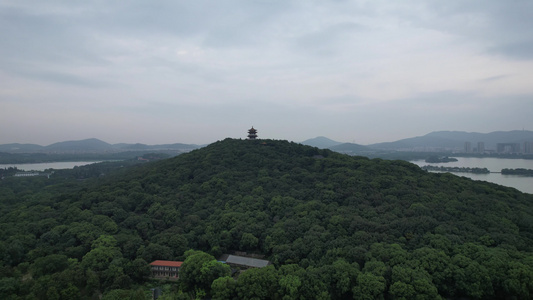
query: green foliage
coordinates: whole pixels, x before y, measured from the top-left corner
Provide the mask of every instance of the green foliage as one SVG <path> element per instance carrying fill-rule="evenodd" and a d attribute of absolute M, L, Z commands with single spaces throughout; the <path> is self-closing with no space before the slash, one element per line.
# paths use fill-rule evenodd
<path fill-rule="evenodd" d="M 180 281 L 183 283 L 185 290 L 195 292 L 202 290 L 208 294 L 210 293 L 212 282 L 217 278 L 229 276 L 231 272 L 229 266 L 217 261 L 213 256 L 204 252 L 190 250 L 185 253 L 187 257 L 183 263 L 180 270 Z"/>
<path fill-rule="evenodd" d="M 218 299 L 222 300 L 223 299 L 232 299 L 236 298 L 236 281 L 232 278 L 228 276 L 223 277 L 216 278 L 212 283 L 211 288 L 212 294 L 212 298 L 216 300 Z"/>
<path fill-rule="evenodd" d="M 92 245 L 92 250 L 87 253 L 83 258 L 81 263 L 83 268 L 87 270 L 88 269 L 99 272 L 104 271 L 108 269 L 112 261 L 121 257 L 122 256 L 119 248 L 115 246 L 117 241 L 111 236 L 100 236 Z"/>
<path fill-rule="evenodd" d="M 375 275 L 371 273 L 360 273 L 357 277 L 356 284 L 353 288 L 353 294 L 355 299 L 367 300 L 378 299 L 383 299 L 386 287 L 386 281 L 384 277 Z"/>
<path fill-rule="evenodd" d="M 204 296 L 219 299 L 246 298 L 263 299 L 454 299 L 530 299 L 533 293 L 533 196 L 492 184 L 474 181 L 449 174 L 430 174 L 407 162 L 348 156 L 284 141 L 262 140 L 253 141 L 227 139 L 174 158 L 125 168 L 95 180 L 75 181 L 76 176 L 92 176 L 92 171 L 76 170 L 60 178 L 7 178 L 0 183 L 0 298 L 54 299 L 133 297 L 140 286 L 146 292 L 151 284 L 148 264 L 154 260 L 184 260 L 179 279 L 165 294 L 165 299 L 179 299 Z M 264 255 L 274 264 L 263 269 L 235 270 L 233 278 L 228 266 L 215 261 L 218 256 L 232 250 Z"/>
<path fill-rule="evenodd" d="M 277 298 L 279 287 L 279 277 L 276 269 L 272 266 L 267 266 L 267 267 L 256 269 L 250 269 L 240 275 L 237 284 L 236 290 L 239 299 L 273 299 Z"/>
<path fill-rule="evenodd" d="M 68 267 L 68 258 L 64 255 L 53 254 L 45 257 L 40 257 L 36 259 L 32 267 L 34 276 L 41 276 L 47 274 L 51 274 L 62 271 Z"/>
<path fill-rule="evenodd" d="M 144 300 L 147 298 L 146 297 L 145 293 L 141 290 L 131 290 L 113 289 L 103 295 L 102 300 L 120 300 L 124 299 L 137 300 Z"/>

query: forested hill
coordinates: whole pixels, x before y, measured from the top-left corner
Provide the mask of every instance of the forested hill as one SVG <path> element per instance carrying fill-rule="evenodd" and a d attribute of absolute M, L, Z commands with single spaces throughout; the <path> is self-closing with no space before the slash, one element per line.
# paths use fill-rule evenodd
<path fill-rule="evenodd" d="M 531 299 L 533 295 L 533 196 L 513 189 L 447 174 L 427 173 L 412 163 L 349 156 L 285 141 L 227 139 L 176 157 L 125 170 L 118 176 L 101 179 L 93 186 L 62 192 L 60 186 L 43 187 L 41 192 L 29 193 L 12 180 L 1 181 L 0 252 L 3 267 L 0 282 L 0 296 L 19 295 L 44 299 L 52 286 L 62 300 L 73 294 L 81 297 L 139 290 L 146 286 L 146 273 L 142 266 L 153 260 L 185 260 L 184 266 L 188 266 L 173 290 L 175 296 L 204 296 L 216 299 L 416 299 L 459 299 Z M 214 257 L 234 251 L 263 254 L 274 266 L 246 271 L 233 281 L 222 270 L 217 276 L 205 275 L 215 264 L 205 264 L 194 273 L 192 261 L 201 254 L 186 249 L 205 251 Z M 46 178 L 33 179 L 46 186 Z"/>

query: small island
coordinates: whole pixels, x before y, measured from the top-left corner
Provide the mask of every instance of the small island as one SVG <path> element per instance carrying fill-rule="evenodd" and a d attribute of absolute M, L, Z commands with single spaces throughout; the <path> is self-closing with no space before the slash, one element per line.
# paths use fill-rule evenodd
<path fill-rule="evenodd" d="M 491 172 L 486 168 L 481 168 L 459 167 L 453 167 L 433 166 L 427 165 L 422 167 L 420 167 L 424 170 L 436 172 L 445 172 L 464 173 L 485 174 L 487 174 Z"/>
<path fill-rule="evenodd" d="M 519 168 L 513 169 L 509 169 L 505 168 L 507 169 L 502 169 L 501 172 L 502 175 L 516 175 L 533 177 L 533 170 L 531 169 Z"/>
<path fill-rule="evenodd" d="M 446 156 L 440 156 L 442 157 L 436 156 L 430 156 L 424 161 L 427 163 L 442 163 L 455 162 L 459 161 L 455 158 Z"/>

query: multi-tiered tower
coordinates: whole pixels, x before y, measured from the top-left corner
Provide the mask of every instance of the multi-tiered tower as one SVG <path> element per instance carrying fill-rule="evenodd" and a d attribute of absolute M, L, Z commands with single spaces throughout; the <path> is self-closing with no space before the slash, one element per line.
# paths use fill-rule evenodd
<path fill-rule="evenodd" d="M 253 125 L 252 128 L 248 130 L 248 139 L 251 140 L 255 140 L 257 137 L 257 130 L 253 128 Z"/>

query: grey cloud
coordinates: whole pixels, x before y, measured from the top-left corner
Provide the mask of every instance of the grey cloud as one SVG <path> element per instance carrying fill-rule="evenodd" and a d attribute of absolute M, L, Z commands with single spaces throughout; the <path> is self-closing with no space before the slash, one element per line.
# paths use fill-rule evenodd
<path fill-rule="evenodd" d="M 99 78 L 93 78 L 88 74 L 79 74 L 79 69 L 89 66 L 105 66 L 107 63 L 95 49 L 93 43 L 79 27 L 70 15 L 59 17 L 53 14 L 39 13 L 21 9 L 8 7 L 0 10 L 0 25 L 3 29 L 0 33 L 2 44 L 0 48 L 0 67 L 4 72 L 8 72 L 13 77 L 24 77 L 29 79 L 62 84 L 82 86 L 92 88 L 114 85 Z"/>
<path fill-rule="evenodd" d="M 239 46 L 254 40 L 254 36 L 261 33 L 263 26 L 267 26 L 281 14 L 291 7 L 291 4 L 280 1 L 212 1 L 200 0 L 198 1 L 164 1 L 152 2 L 140 1 L 114 2 L 112 6 L 108 8 L 107 12 L 99 14 L 100 22 L 96 25 L 117 35 L 132 36 L 155 36 L 160 35 L 172 36 L 176 38 L 197 38 L 203 40 L 204 45 L 217 47 L 222 46 Z"/>
<path fill-rule="evenodd" d="M 62 84 L 73 85 L 85 87 L 90 88 L 101 88 L 105 87 L 116 86 L 117 84 L 113 84 L 107 81 L 102 81 L 91 78 L 87 78 L 83 77 L 73 74 L 57 72 L 50 72 L 43 71 L 39 72 L 26 73 L 27 77 L 31 78 L 35 78 L 44 81 L 52 82 Z"/>
<path fill-rule="evenodd" d="M 123 1 L 92 0 L 86 1 L 0 1 L 0 88 L 5 106 L 8 96 L 36 104 L 27 107 L 13 100 L 20 112 L 42 123 L 66 124 L 65 120 L 41 119 L 44 99 L 52 99 L 69 115 L 83 115 L 86 105 L 99 114 L 102 124 L 115 124 L 110 115 L 120 115 L 123 120 L 150 119 L 154 124 L 140 124 L 145 131 L 159 132 L 163 126 L 171 133 L 160 142 L 171 142 L 181 138 L 173 132 L 186 131 L 197 140 L 181 141 L 204 143 L 214 136 L 224 137 L 226 130 L 244 127 L 243 132 L 252 125 L 269 137 L 303 140 L 313 135 L 336 135 L 376 142 L 377 130 L 387 132 L 391 127 L 408 137 L 413 130 L 475 130 L 471 124 L 492 126 L 500 130 L 512 129 L 509 120 L 497 118 L 499 112 L 509 118 L 514 114 L 532 124 L 525 116 L 531 112 L 531 88 L 521 79 L 530 73 L 527 68 L 532 55 L 533 2 L 484 0 L 462 1 L 413 0 L 399 1 L 248 1 L 244 0 L 210 1 L 141 0 Z M 482 97 L 491 91 L 484 82 L 500 83 L 505 86 L 500 98 Z M 35 96 L 30 84 L 38 80 L 44 94 Z M 126 131 L 119 126 L 101 132 L 119 136 Z M 425 38 L 436 43 L 436 47 L 421 47 Z M 116 99 L 113 105 L 102 106 L 106 97 Z M 204 124 L 206 133 L 189 124 Z M 437 71 L 437 80 L 423 80 Z M 130 131 L 138 130 L 136 122 L 131 122 Z M 0 119 L 6 119 L 7 111 L 1 111 Z M 515 98 L 516 93 L 524 93 L 523 98 Z M 521 59 L 520 65 L 508 59 Z M 183 128 L 195 128 L 194 133 Z"/>
<path fill-rule="evenodd" d="M 414 24 L 449 33 L 464 38 L 463 42 L 477 42 L 485 47 L 486 53 L 502 55 L 515 59 L 533 59 L 533 42 L 531 38 L 531 28 L 533 28 L 533 2 L 525 0 L 509 1 L 487 0 L 476 0 L 474 1 L 441 1 L 423 2 L 426 14 L 419 16 L 411 15 Z"/>
<path fill-rule="evenodd" d="M 317 105 L 323 108 L 328 108 L 334 111 L 342 111 L 351 110 L 359 108 L 372 101 L 372 99 L 364 99 L 357 95 L 353 95 L 345 94 L 346 95 L 335 96 L 315 99 Z"/>
<path fill-rule="evenodd" d="M 309 53 L 321 56 L 327 55 L 328 56 L 332 55 L 342 49 L 347 42 L 356 38 L 355 33 L 361 30 L 368 29 L 362 25 L 355 22 L 340 22 L 333 25 L 323 28 L 319 30 L 307 33 L 295 39 L 294 43 L 301 52 L 305 53 Z"/>
<path fill-rule="evenodd" d="M 35 80 L 60 84 L 73 85 L 82 87 L 93 88 L 114 87 L 120 86 L 122 85 L 115 81 L 104 80 L 103 78 L 95 78 L 90 75 L 76 74 L 76 72 L 59 70 L 53 67 L 49 67 L 39 66 L 27 61 L 4 61 L 0 60 L 0 63 L 4 72 L 9 72 L 14 77 L 21 77 Z"/>
<path fill-rule="evenodd" d="M 481 81 L 486 82 L 496 81 L 506 78 L 510 77 L 510 75 L 496 75 L 498 76 L 493 76 L 481 79 Z"/>
<path fill-rule="evenodd" d="M 499 45 L 495 47 L 488 49 L 489 53 L 499 54 L 519 60 L 533 60 L 533 39 L 531 40 L 527 40 L 514 43 L 506 44 Z"/>
<path fill-rule="evenodd" d="M 456 90 L 440 90 L 442 91 L 437 91 L 425 93 L 419 93 L 408 98 L 405 98 L 398 102 L 410 103 L 414 106 L 420 106 L 443 107 L 452 107 L 461 105 L 472 101 L 464 101 L 467 99 L 473 99 L 477 98 L 475 92 L 468 92 Z"/>

